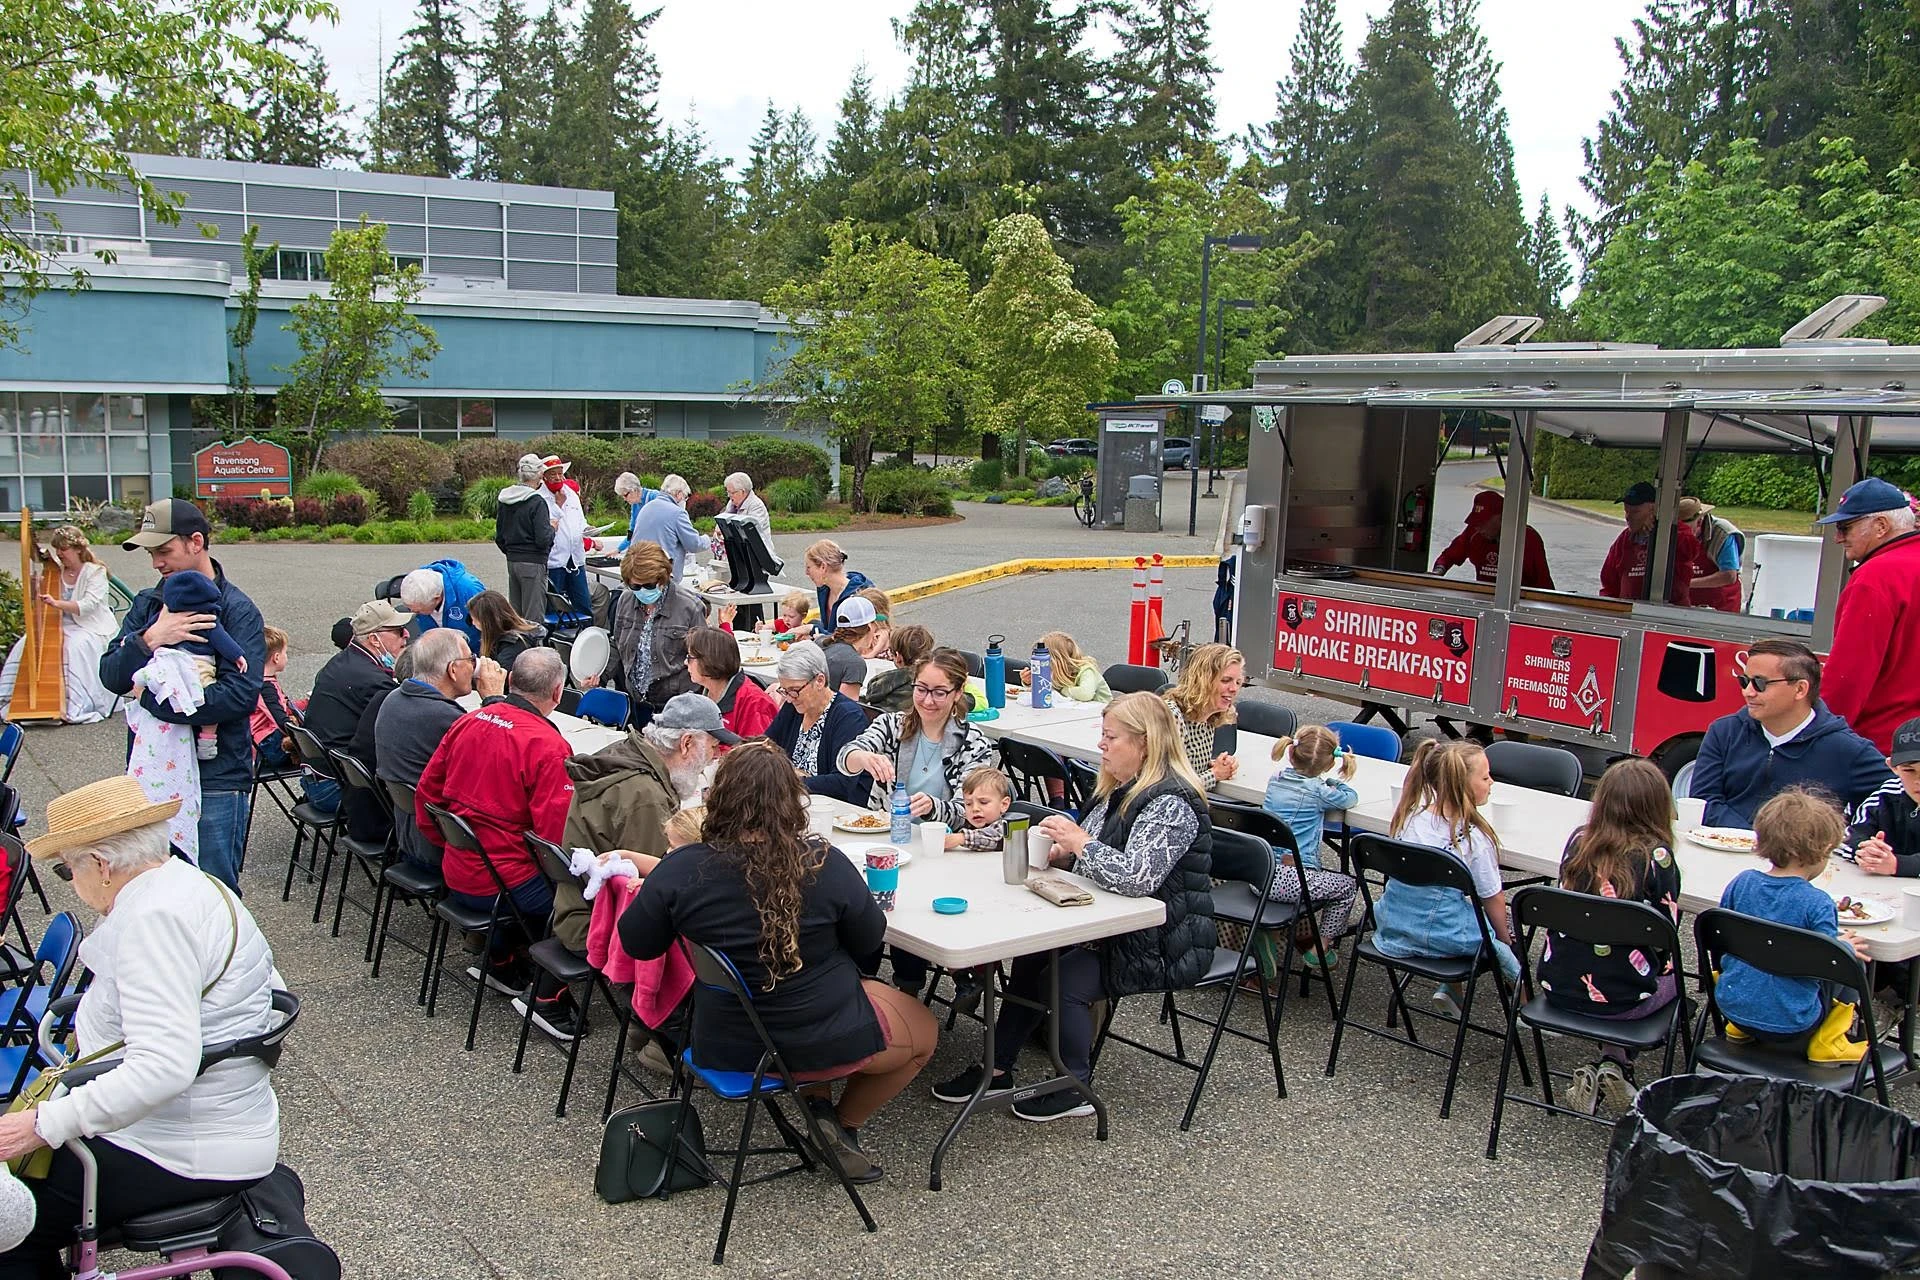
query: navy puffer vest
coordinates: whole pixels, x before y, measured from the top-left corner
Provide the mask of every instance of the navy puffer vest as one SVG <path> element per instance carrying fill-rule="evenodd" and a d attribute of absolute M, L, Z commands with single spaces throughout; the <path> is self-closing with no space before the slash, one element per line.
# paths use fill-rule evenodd
<path fill-rule="evenodd" d="M 1108 939 L 1102 944 L 1105 981 L 1109 994 L 1114 997 L 1190 986 L 1204 974 L 1217 941 L 1211 896 L 1211 824 L 1205 800 L 1187 784 L 1170 777 L 1136 794 L 1123 789 L 1111 795 L 1098 839 L 1104 844 L 1124 849 L 1135 818 L 1155 799 L 1171 794 L 1191 807 L 1198 821 L 1198 834 L 1176 865 L 1151 895 L 1166 904 L 1167 918 L 1163 925 Z"/>

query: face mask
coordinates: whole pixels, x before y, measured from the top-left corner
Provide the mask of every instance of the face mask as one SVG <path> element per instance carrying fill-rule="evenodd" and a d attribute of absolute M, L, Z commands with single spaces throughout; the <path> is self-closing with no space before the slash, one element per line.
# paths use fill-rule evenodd
<path fill-rule="evenodd" d="M 378 659 L 383 668 L 389 671 L 394 669 L 396 662 L 396 655 L 383 651 L 378 655 Z"/>
<path fill-rule="evenodd" d="M 564 480 L 557 478 L 546 481 L 546 486 L 551 492 L 558 493 L 562 490 Z"/>
<path fill-rule="evenodd" d="M 663 588 L 657 585 L 632 589 L 633 598 L 641 605 L 650 606 L 658 603 L 663 594 Z"/>

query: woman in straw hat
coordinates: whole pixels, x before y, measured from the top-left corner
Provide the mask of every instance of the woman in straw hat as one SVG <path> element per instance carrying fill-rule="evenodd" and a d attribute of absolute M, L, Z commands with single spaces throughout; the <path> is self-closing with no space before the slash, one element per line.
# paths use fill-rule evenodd
<path fill-rule="evenodd" d="M 39 1106 L 0 1116 L 0 1158 L 11 1158 L 47 1145 L 55 1148 L 50 1176 L 31 1182 L 39 1218 L 24 1244 L 0 1254 L 0 1280 L 65 1274 L 56 1251 L 71 1243 L 79 1215 L 82 1166 L 62 1145 L 77 1138 L 89 1146 L 99 1166 L 98 1221 L 106 1229 L 131 1216 L 240 1191 L 272 1172 L 278 1152 L 278 1104 L 264 1062 L 238 1057 L 199 1072 L 203 1044 L 259 1035 L 275 1024 L 270 995 L 279 982 L 269 947 L 244 904 L 210 876 L 170 855 L 166 827 L 179 801 L 150 802 L 135 779 L 119 775 L 78 789 L 49 802 L 46 834 L 28 843 L 34 858 L 60 858 L 80 899 L 105 917 L 80 947 L 80 958 L 94 976 L 76 1014 L 77 1054 L 119 1058 L 117 1068 Z"/>

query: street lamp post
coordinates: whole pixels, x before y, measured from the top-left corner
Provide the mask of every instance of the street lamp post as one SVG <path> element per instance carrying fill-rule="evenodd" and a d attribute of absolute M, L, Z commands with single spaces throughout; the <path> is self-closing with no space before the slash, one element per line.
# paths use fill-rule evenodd
<path fill-rule="evenodd" d="M 1209 390 L 1219 390 L 1223 383 L 1224 347 L 1227 336 L 1223 313 L 1229 309 L 1244 311 L 1256 309 L 1257 304 L 1253 299 L 1237 299 L 1223 299 L 1218 303 L 1214 320 L 1214 375 Z M 1221 422 L 1217 419 L 1210 424 L 1207 497 L 1216 497 L 1213 486 L 1217 475 L 1217 464 Z M 1236 336 L 1244 336 L 1248 331 L 1243 328 L 1236 331 Z"/>
<path fill-rule="evenodd" d="M 1265 244 L 1262 236 L 1251 234 L 1233 234 L 1224 236 L 1207 235 L 1203 241 L 1202 267 L 1198 339 L 1194 377 L 1195 389 L 1205 385 L 1207 356 L 1207 329 L 1211 252 L 1217 245 L 1232 253 L 1258 252 Z M 1190 483 L 1189 536 L 1194 536 L 1197 528 L 1198 483 Z M 1190 455 L 1189 480 L 1197 479 L 1192 472 Z M 1198 412 L 1193 415 L 1197 426 Z"/>

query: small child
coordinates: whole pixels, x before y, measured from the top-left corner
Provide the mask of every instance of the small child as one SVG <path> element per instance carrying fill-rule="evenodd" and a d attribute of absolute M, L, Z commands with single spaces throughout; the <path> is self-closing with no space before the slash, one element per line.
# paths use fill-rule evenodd
<path fill-rule="evenodd" d="M 1509 981 L 1518 978 L 1518 960 L 1510 946 L 1511 932 L 1494 831 L 1479 811 L 1491 795 L 1492 779 L 1484 748 L 1472 741 L 1433 742 L 1422 741 L 1409 764 L 1401 798 L 1389 825 L 1393 837 L 1450 852 L 1468 868 L 1481 909 L 1485 912 L 1500 973 Z M 1481 950 L 1482 936 L 1473 905 L 1454 890 L 1435 886 L 1413 886 L 1390 880 L 1375 907 L 1374 945 L 1386 955 L 1402 958 L 1475 956 Z M 1445 1003 L 1445 987 L 1435 993 L 1436 1002 Z"/>
<path fill-rule="evenodd" d="M 669 843 L 669 851 L 701 841 L 705 815 L 705 805 L 696 805 L 676 810 L 664 823 L 664 833 Z"/>
<path fill-rule="evenodd" d="M 1045 646 L 1050 658 L 1050 678 L 1053 692 L 1074 701 L 1104 704 L 1111 700 L 1112 693 L 1096 660 L 1082 651 L 1073 637 L 1062 631 L 1053 631 L 1040 636 L 1040 643 Z M 1030 671 L 1023 670 L 1018 677 L 1022 685 L 1031 685 Z"/>
<path fill-rule="evenodd" d="M 1838 853 L 1856 862 L 1864 872 L 1873 875 L 1920 877 L 1920 717 L 1904 722 L 1895 733 L 1887 760 L 1896 777 L 1861 802 Z"/>
<path fill-rule="evenodd" d="M 1303 877 L 1311 902 L 1316 905 L 1319 937 L 1303 947 L 1302 958 L 1309 964 L 1324 968 L 1335 958 L 1333 949 L 1346 929 L 1358 887 L 1352 877 L 1319 868 L 1326 813 L 1351 808 L 1360 801 L 1349 781 L 1357 770 L 1354 756 L 1342 750 L 1336 733 L 1322 725 L 1308 725 L 1294 737 L 1277 739 L 1272 750 L 1272 760 L 1285 763 L 1267 785 L 1262 807 L 1285 823 L 1293 834 L 1302 873 L 1283 870 L 1275 877 L 1272 896 L 1277 901 L 1298 902 Z M 1275 977 L 1280 958 L 1269 930 L 1257 944 L 1262 973 L 1269 980 Z M 1292 868 L 1293 858 L 1283 855 L 1285 867 Z"/>
<path fill-rule="evenodd" d="M 795 590 L 787 593 L 779 602 L 773 624 L 773 631 L 778 635 L 800 628 L 815 603 L 814 596 L 806 592 Z"/>
<path fill-rule="evenodd" d="M 1659 768 L 1645 759 L 1627 759 L 1610 766 L 1595 787 L 1587 823 L 1573 834 L 1563 854 L 1559 886 L 1574 892 L 1649 904 L 1678 923 L 1681 876 L 1673 849 L 1674 806 L 1669 782 Z M 1548 930 L 1538 969 L 1539 987 L 1550 1005 L 1577 1014 L 1614 1020 L 1644 1019 L 1668 1007 L 1680 994 L 1675 956 L 1592 945 Z M 1602 1058 L 1575 1070 L 1567 1093 L 1570 1107 L 1592 1113 L 1596 1100 L 1621 1113 L 1631 1105 L 1634 1089 L 1627 1076 L 1632 1056 L 1616 1045 L 1601 1045 Z"/>
<path fill-rule="evenodd" d="M 243 652 L 218 619 L 222 596 L 217 583 L 197 571 L 186 570 L 170 573 L 162 580 L 161 591 L 164 604 L 170 612 L 212 614 L 215 618 L 215 624 L 199 639 L 183 641 L 172 647 L 203 657 L 216 657 L 232 663 L 243 672 L 248 667 Z M 218 749 L 218 725 L 199 725 L 195 732 L 196 756 L 201 760 L 215 759 Z"/>
<path fill-rule="evenodd" d="M 983 766 L 970 772 L 962 781 L 963 803 L 967 824 L 964 830 L 948 833 L 944 847 L 950 851 L 984 852 L 1001 851 L 1005 847 L 1006 817 L 1012 805 L 1012 786 L 1006 775 L 997 767 Z M 993 965 L 984 965 L 954 974 L 954 1007 L 965 1011 L 974 1007 L 994 970 Z"/>
<path fill-rule="evenodd" d="M 1721 907 L 1780 924 L 1803 928 L 1846 941 L 1865 960 L 1866 944 L 1851 932 L 1840 932 L 1835 899 L 1812 883 L 1828 866 L 1829 856 L 1845 834 L 1845 826 L 1835 808 L 1819 795 L 1798 786 L 1777 793 L 1755 815 L 1756 851 L 1770 866 L 1742 872 L 1728 884 L 1720 903 Z M 1838 999 L 1855 999 L 1825 980 L 1776 976 L 1728 955 L 1712 991 L 1720 1015 L 1747 1037 L 1789 1051 L 1809 1050 Z"/>
<path fill-rule="evenodd" d="M 269 625 L 263 628 L 265 655 L 262 690 L 250 720 L 250 731 L 258 757 L 273 769 L 286 769 L 292 763 L 286 740 L 289 726 L 298 724 L 305 709 L 305 702 L 288 698 L 278 682 L 287 665 L 289 637 L 282 629 Z"/>

